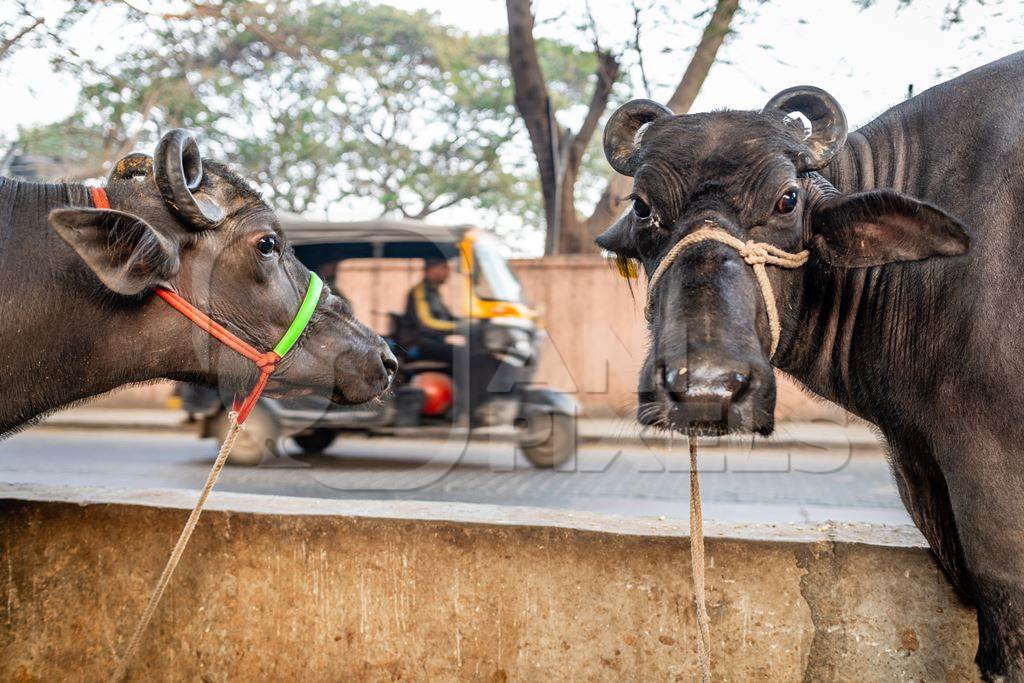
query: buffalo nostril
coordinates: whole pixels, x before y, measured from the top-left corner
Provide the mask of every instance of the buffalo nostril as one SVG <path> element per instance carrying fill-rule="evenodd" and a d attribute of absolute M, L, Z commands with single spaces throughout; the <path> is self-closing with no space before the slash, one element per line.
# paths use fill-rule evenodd
<path fill-rule="evenodd" d="M 748 373 L 736 370 L 731 370 L 723 372 L 699 372 L 693 376 L 682 391 L 677 389 L 677 393 L 685 393 L 685 401 L 729 404 L 738 401 L 746 390 L 750 383 L 750 377 Z"/>
<path fill-rule="evenodd" d="M 388 375 L 394 375 L 398 369 L 398 363 L 391 351 L 381 352 L 381 362 Z"/>
<path fill-rule="evenodd" d="M 732 368 L 724 368 L 712 366 L 703 366 L 691 367 L 684 365 L 661 364 L 659 369 L 661 384 L 669 399 L 677 403 L 697 403 L 728 404 L 740 400 L 751 384 L 751 375 L 748 369 L 736 367 Z"/>
<path fill-rule="evenodd" d="M 723 384 L 729 394 L 729 400 L 734 401 L 740 399 L 750 383 L 750 376 L 746 373 L 736 371 L 736 372 L 727 373 L 723 380 Z"/>
<path fill-rule="evenodd" d="M 685 367 L 675 368 L 668 368 L 662 365 L 662 384 L 672 399 L 678 401 L 682 400 L 687 388 L 688 380 L 686 376 L 688 371 Z"/>
<path fill-rule="evenodd" d="M 752 366 L 727 359 L 715 358 L 696 362 L 691 358 L 688 362 L 672 361 L 663 362 L 656 366 L 657 376 L 661 384 L 665 419 L 677 428 L 699 432 L 720 433 L 728 429 L 730 424 L 747 408 L 743 403 L 750 393 L 757 390 L 758 382 L 756 370 Z"/>

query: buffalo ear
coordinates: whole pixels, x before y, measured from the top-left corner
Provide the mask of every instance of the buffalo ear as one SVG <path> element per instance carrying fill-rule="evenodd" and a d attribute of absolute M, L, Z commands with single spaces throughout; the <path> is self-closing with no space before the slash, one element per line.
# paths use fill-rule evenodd
<path fill-rule="evenodd" d="M 818 253 L 826 262 L 839 267 L 866 267 L 901 261 L 914 261 L 936 256 L 954 256 L 964 254 L 969 250 L 970 238 L 964 226 L 956 219 L 935 206 L 914 199 L 892 190 L 884 189 L 828 198 L 814 208 L 811 214 L 812 243 Z"/>
<path fill-rule="evenodd" d="M 601 248 L 622 257 L 635 258 L 636 254 L 632 226 L 632 211 L 627 211 L 613 224 L 596 238 L 595 243 Z"/>
<path fill-rule="evenodd" d="M 118 211 L 103 209 L 68 208 L 52 210 L 47 218 L 61 238 L 72 247 L 89 267 L 110 290 L 125 295 L 136 295 L 168 280 L 176 274 L 180 265 L 179 250 L 173 241 L 160 233 L 138 217 Z"/>

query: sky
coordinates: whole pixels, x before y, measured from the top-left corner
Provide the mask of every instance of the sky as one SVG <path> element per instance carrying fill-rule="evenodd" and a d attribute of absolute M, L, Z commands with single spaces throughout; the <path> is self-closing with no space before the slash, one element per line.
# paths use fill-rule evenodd
<path fill-rule="evenodd" d="M 966 0 L 962 12 L 963 22 L 943 30 L 944 9 L 955 0 L 915 0 L 905 7 L 899 0 L 879 0 L 866 10 L 852 0 L 741 0 L 742 11 L 694 106 L 693 112 L 722 108 L 760 108 L 773 93 L 796 84 L 818 85 L 837 97 L 855 128 L 904 98 L 911 84 L 917 93 L 952 76 L 1024 48 L 1024 0 Z M 53 74 L 47 54 L 37 50 L 23 50 L 5 63 L 0 84 L 0 136 L 10 138 L 20 125 L 50 122 L 63 118 L 73 109 L 77 87 L 70 78 Z M 637 0 L 642 6 L 657 5 L 646 13 L 640 40 L 653 92 L 636 89 L 635 96 L 666 100 L 683 72 L 706 18 L 693 16 L 708 5 L 707 1 Z M 507 27 L 504 0 L 389 0 L 388 4 L 411 10 L 424 9 L 437 13 L 444 22 L 470 32 L 499 32 Z M 587 0 L 534 0 L 539 34 L 576 42 L 588 49 L 593 39 L 591 33 L 573 28 L 582 15 Z M 633 15 L 630 0 L 589 0 L 602 46 L 620 50 L 633 36 Z M 128 33 L 109 13 L 91 17 L 77 27 L 71 41 L 81 53 L 90 54 L 115 36 L 119 42 L 145 39 Z M 472 215 L 462 208 L 434 217 L 439 221 L 472 221 Z"/>
<path fill-rule="evenodd" d="M 772 94 L 792 85 L 809 84 L 825 88 L 839 99 L 852 123 L 864 123 L 905 97 L 909 84 L 918 92 L 958 74 L 1024 48 L 1024 2 L 1017 0 L 981 3 L 969 0 L 963 11 L 964 23 L 943 31 L 943 14 L 950 0 L 916 0 L 902 9 L 900 0 L 880 0 L 867 10 L 851 0 L 770 0 L 766 2 L 741 1 L 741 8 L 751 8 L 734 26 L 736 31 L 723 48 L 692 110 L 703 111 L 727 107 L 752 109 L 762 106 Z M 685 70 L 688 51 L 699 37 L 699 31 L 679 29 L 655 16 L 651 26 L 645 27 L 641 42 L 650 73 L 664 84 L 651 95 L 664 102 Z M 408 9 L 424 8 L 438 12 L 446 22 L 474 31 L 501 31 L 507 26 L 504 0 L 449 1 L 393 0 L 390 4 Z M 591 0 L 591 5 L 606 44 L 616 47 L 632 37 L 632 10 L 629 0 Z M 534 0 L 540 32 L 571 40 L 559 23 L 545 28 L 542 22 L 563 12 L 580 13 L 585 3 L 581 0 Z M 699 11 L 710 3 L 689 1 L 673 3 Z M 589 36 L 579 36 L 583 47 L 590 45 Z M 676 49 L 670 53 L 660 52 L 667 45 Z M 685 10 L 674 14 L 686 18 Z"/>
<path fill-rule="evenodd" d="M 969 0 L 963 11 L 964 23 L 943 31 L 943 10 L 951 0 L 916 0 L 901 10 L 899 0 L 880 0 L 866 11 L 852 0 L 773 0 L 764 3 L 747 0 L 740 5 L 752 8 L 736 25 L 693 108 L 695 112 L 724 107 L 756 108 L 782 88 L 801 83 L 823 86 L 840 100 L 851 122 L 863 123 L 903 98 L 910 83 L 917 92 L 954 75 L 1024 48 L 1024 0 L 979 3 Z M 54 75 L 45 52 L 25 49 L 7 63 L 0 86 L 0 134 L 13 135 L 18 125 L 54 121 L 68 114 L 74 106 L 75 83 L 68 78 Z M 689 49 L 699 36 L 697 30 L 669 22 L 653 13 L 641 39 L 650 76 L 662 85 L 649 94 L 666 100 L 684 68 Z M 471 32 L 496 32 L 504 29 L 506 20 L 504 0 L 390 0 L 388 4 L 408 9 L 425 9 L 438 13 L 445 22 Z M 605 45 L 617 48 L 632 36 L 632 11 L 627 0 L 590 0 Z M 585 0 L 534 0 L 540 33 L 573 41 L 575 32 L 565 30 L 569 21 L 544 23 L 563 13 L 571 17 L 581 14 Z M 118 24 L 98 16 L 78 27 L 75 40 L 86 53 L 119 29 Z M 708 3 L 691 1 L 675 4 L 700 10 Z M 581 33 L 574 37 L 585 47 L 590 45 L 590 36 Z M 132 40 L 132 35 L 117 35 L 120 41 Z M 690 18 L 684 10 L 673 15 Z M 971 40 L 982 29 L 983 36 Z"/>

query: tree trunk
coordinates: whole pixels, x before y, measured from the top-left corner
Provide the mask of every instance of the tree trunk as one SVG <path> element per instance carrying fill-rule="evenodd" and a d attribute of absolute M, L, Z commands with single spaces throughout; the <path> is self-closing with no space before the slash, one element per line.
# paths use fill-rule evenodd
<path fill-rule="evenodd" d="M 667 106 L 679 116 L 688 112 L 701 88 L 717 56 L 739 4 L 739 0 L 718 0 L 716 7 L 688 65 Z M 588 237 L 579 240 L 592 251 L 593 239 L 613 223 L 627 209 L 632 179 L 613 173 L 592 214 L 586 220 L 582 229 Z"/>
<path fill-rule="evenodd" d="M 613 55 L 599 50 L 595 86 L 584 123 L 575 135 L 558 128 L 539 61 L 533 33 L 534 23 L 530 0 L 506 0 L 509 29 L 508 34 L 509 57 L 514 86 L 515 104 L 527 127 L 539 172 L 547 231 L 545 245 L 545 254 L 597 252 L 593 239 L 624 211 L 632 179 L 617 174 L 612 176 L 592 215 L 585 218 L 577 212 L 575 204 L 575 187 L 584 153 L 606 109 L 611 90 L 619 75 L 620 65 Z M 688 110 L 706 78 L 727 33 L 740 0 L 717 0 L 715 9 L 681 80 L 668 104 L 679 115 Z"/>
<path fill-rule="evenodd" d="M 732 19 L 739 5 L 739 0 L 718 0 L 716 8 L 688 65 L 680 82 L 666 105 L 677 114 L 684 114 L 689 111 L 706 78 L 729 29 Z"/>
<path fill-rule="evenodd" d="M 578 212 L 575 205 L 575 187 L 586 149 L 597 129 L 601 118 L 605 112 L 612 89 L 619 76 L 620 68 L 617 59 L 608 53 L 600 53 L 595 86 L 588 109 L 588 113 L 578 133 L 573 137 L 562 160 L 560 171 L 559 196 L 559 227 L 555 253 L 583 253 L 594 251 L 592 237 L 586 230 L 586 221 Z"/>
<path fill-rule="evenodd" d="M 540 65 L 533 33 L 534 23 L 530 0 L 507 0 L 509 61 L 514 83 L 514 102 L 527 127 L 539 171 L 547 232 L 545 252 L 552 253 L 556 247 L 558 161 L 555 155 L 559 145 L 558 127 L 553 126 L 554 114 Z"/>

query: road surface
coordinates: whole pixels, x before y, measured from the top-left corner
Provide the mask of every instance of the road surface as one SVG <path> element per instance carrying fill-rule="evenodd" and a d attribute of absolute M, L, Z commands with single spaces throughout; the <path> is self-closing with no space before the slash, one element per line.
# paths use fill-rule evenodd
<path fill-rule="evenodd" d="M 688 455 L 684 444 L 668 451 L 665 447 L 610 443 L 582 446 L 574 462 L 554 471 L 535 469 L 507 443 L 469 442 L 361 438 L 341 439 L 324 454 L 306 456 L 294 450 L 272 466 L 225 469 L 215 490 L 318 498 L 447 501 L 557 508 L 609 514 L 686 520 L 688 512 Z M 703 449 L 701 456 L 701 477 L 705 519 L 725 522 L 814 523 L 829 521 L 910 524 L 881 453 L 832 446 L 816 448 Z M 0 443 L 0 483 L 83 486 L 137 489 L 168 488 L 200 489 L 216 453 L 216 443 L 185 433 L 34 428 Z"/>

